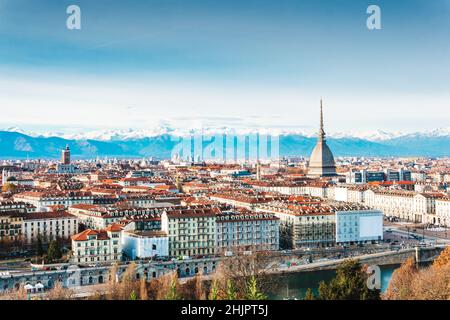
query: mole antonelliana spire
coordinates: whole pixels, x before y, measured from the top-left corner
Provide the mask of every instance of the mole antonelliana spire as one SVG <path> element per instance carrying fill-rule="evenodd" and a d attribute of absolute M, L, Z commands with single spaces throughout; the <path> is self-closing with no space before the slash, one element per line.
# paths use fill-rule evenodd
<path fill-rule="evenodd" d="M 323 141 L 325 138 L 324 126 L 323 119 L 323 102 L 321 98 L 320 103 L 320 125 L 319 138 Z"/>
<path fill-rule="evenodd" d="M 332 153 L 326 142 L 325 136 L 323 116 L 323 102 L 321 98 L 320 103 L 320 126 L 319 130 L 317 143 L 314 149 L 311 154 L 308 170 L 308 175 L 316 177 L 331 176 L 336 176 L 336 170 L 334 158 Z"/>

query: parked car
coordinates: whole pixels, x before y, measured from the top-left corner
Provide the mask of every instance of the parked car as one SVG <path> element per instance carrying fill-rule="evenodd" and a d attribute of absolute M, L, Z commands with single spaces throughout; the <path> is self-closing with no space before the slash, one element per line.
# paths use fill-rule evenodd
<path fill-rule="evenodd" d="M 421 242 L 417 245 L 419 245 L 419 247 L 426 247 L 427 246 L 426 242 Z"/>

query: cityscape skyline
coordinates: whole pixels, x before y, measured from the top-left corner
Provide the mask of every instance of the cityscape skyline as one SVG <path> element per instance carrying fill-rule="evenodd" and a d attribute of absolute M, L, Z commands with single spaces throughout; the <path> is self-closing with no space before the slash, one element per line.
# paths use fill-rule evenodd
<path fill-rule="evenodd" d="M 277 311 L 270 300 L 379 301 L 380 317 L 387 300 L 449 300 L 450 296 L 450 71 L 450 0 L 230 0 L 226 1 L 206 0 L 0 0 L 0 300 L 126 301 L 128 305 L 139 299 L 147 315 L 161 310 L 166 318 L 193 316 L 215 318 L 255 316 L 265 318 L 287 313 L 287 307 L 310 305 L 313 313 L 322 312 L 318 304 L 280 303 Z M 129 316 L 131 308 L 116 306 L 115 318 Z M 64 313 L 31 310 L 33 315 Z M 105 310 L 94 306 L 103 315 Z"/>
<path fill-rule="evenodd" d="M 268 128 L 258 130 L 247 128 L 240 130 L 225 128 L 199 128 L 184 130 L 165 127 L 139 131 L 131 129 L 119 131 L 98 131 L 84 133 L 78 132 L 71 136 L 67 133 L 55 133 L 47 132 L 43 134 L 34 133 L 29 134 L 18 128 L 8 128 L 4 131 L 0 130 L 0 139 L 2 143 L 0 150 L 0 159 L 21 158 L 52 158 L 62 145 L 74 145 L 76 156 L 80 159 L 97 158 L 101 156 L 112 156 L 122 158 L 149 157 L 163 159 L 182 159 L 194 162 L 209 161 L 233 162 L 244 161 L 274 160 L 286 157 L 305 157 L 312 151 L 310 159 L 311 165 L 318 175 L 326 172 L 332 177 L 335 173 L 335 164 L 333 154 L 326 142 L 323 112 L 323 99 L 320 100 L 319 130 L 313 134 L 304 130 L 289 132 L 284 128 L 278 131 Z M 407 134 L 388 132 L 380 130 L 357 134 L 349 132 L 343 132 L 330 135 L 332 148 L 336 148 L 337 156 L 364 157 L 392 157 L 396 156 L 411 157 L 448 157 L 448 145 L 450 137 L 450 127 L 430 131 Z M 315 136 L 319 140 L 314 148 Z"/>

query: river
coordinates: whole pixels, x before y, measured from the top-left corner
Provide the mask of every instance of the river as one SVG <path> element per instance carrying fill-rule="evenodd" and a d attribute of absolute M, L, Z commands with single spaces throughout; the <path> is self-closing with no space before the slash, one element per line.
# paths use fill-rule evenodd
<path fill-rule="evenodd" d="M 336 270 L 321 270 L 319 271 L 303 272 L 293 273 L 285 275 L 280 278 L 280 285 L 276 292 L 272 293 L 268 298 L 278 300 L 287 298 L 292 299 L 303 299 L 305 293 L 308 288 L 311 288 L 316 295 L 317 293 L 317 289 L 321 281 L 330 281 L 335 275 Z M 390 280 L 395 269 L 401 265 L 387 265 L 380 267 L 381 271 L 381 291 L 383 292 L 387 289 Z"/>

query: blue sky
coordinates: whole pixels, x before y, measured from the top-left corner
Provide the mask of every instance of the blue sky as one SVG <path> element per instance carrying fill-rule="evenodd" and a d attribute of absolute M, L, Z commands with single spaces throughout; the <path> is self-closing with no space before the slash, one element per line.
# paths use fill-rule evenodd
<path fill-rule="evenodd" d="M 305 1 L 229 0 L 225 1 L 169 0 L 150 1 L 86 0 L 0 0 L 0 106 L 3 114 L 0 126 L 13 126 L 36 130 L 76 130 L 142 128 L 164 125 L 183 127 L 207 126 L 297 128 L 316 128 L 319 97 L 324 97 L 327 127 L 332 131 L 381 129 L 411 131 L 449 126 L 450 114 L 450 0 L 401 0 L 389 1 L 339 0 Z M 380 5 L 382 15 L 382 30 L 369 31 L 366 27 L 367 7 L 371 4 Z M 66 7 L 72 4 L 80 5 L 82 15 L 82 30 L 66 29 Z"/>

